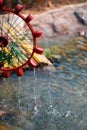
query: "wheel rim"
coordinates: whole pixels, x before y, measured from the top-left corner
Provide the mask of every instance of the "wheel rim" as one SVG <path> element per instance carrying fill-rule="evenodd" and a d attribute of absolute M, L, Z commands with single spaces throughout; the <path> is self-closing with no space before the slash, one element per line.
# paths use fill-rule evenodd
<path fill-rule="evenodd" d="M 42 54 L 43 50 L 42 48 L 38 48 L 36 45 L 36 38 L 40 37 L 42 34 L 42 32 L 40 31 L 35 31 L 30 23 L 30 22 L 33 18 L 32 14 L 31 14 L 26 17 L 23 16 L 20 12 L 23 8 L 24 7 L 20 4 L 17 5 L 15 9 L 11 9 L 4 6 L 4 0 L 0 0 L 0 8 L 1 12 L 0 21 L 0 64 L 1 62 L 0 70 L 3 71 L 5 77 L 6 73 L 8 78 L 10 75 L 10 71 L 15 71 L 18 76 L 22 76 L 23 75 L 23 71 L 22 68 L 27 65 L 31 68 L 35 67 L 38 64 L 34 61 L 33 57 L 34 53 L 41 54 Z"/>

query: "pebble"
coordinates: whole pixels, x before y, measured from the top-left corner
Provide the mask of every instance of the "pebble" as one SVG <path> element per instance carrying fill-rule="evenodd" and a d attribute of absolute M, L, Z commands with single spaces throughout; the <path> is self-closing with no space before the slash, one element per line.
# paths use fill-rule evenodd
<path fill-rule="evenodd" d="M 0 130 L 12 130 L 10 129 L 6 126 L 0 125 Z"/>
<path fill-rule="evenodd" d="M 78 31 L 78 36 L 84 37 L 87 38 L 87 32 L 85 31 L 80 31 L 79 33 Z"/>
<path fill-rule="evenodd" d="M 58 69 L 63 70 L 64 70 L 64 66 L 59 66 Z"/>
<path fill-rule="evenodd" d="M 0 117 L 4 116 L 6 113 L 5 111 L 1 110 L 0 111 Z"/>
<path fill-rule="evenodd" d="M 87 51 L 87 47 L 83 45 L 77 45 L 77 49 L 78 49 L 82 51 Z"/>

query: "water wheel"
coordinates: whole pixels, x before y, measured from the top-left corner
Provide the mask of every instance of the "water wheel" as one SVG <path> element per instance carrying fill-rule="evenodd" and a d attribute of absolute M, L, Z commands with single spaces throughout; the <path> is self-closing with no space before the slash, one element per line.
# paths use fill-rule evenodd
<path fill-rule="evenodd" d="M 19 4 L 14 8 L 16 9 L 10 9 L 10 8 L 5 6 L 4 2 L 5 2 L 4 0 L 0 0 L 0 70 L 2 73 L 3 77 L 7 77 L 6 78 L 10 77 L 10 75 L 11 71 L 12 71 L 16 72 L 17 76 L 21 76 L 24 75 L 23 69 L 26 65 L 30 67 L 28 68 L 34 68 L 37 64 L 37 62 L 33 59 L 37 58 L 37 56 L 33 54 L 42 54 L 43 50 L 42 48 L 38 47 L 37 47 L 36 43 L 36 39 L 42 35 L 42 32 L 40 31 L 35 31 L 30 23 L 33 18 L 33 16 L 34 15 L 30 14 L 26 17 L 24 16 L 20 13 L 23 8 L 23 5 Z"/>

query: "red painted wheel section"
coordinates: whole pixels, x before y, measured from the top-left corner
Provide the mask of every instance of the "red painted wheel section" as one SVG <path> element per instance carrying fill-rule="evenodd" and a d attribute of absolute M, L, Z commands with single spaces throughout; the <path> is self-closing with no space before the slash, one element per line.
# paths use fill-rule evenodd
<path fill-rule="evenodd" d="M 23 76 L 24 74 L 23 69 L 21 69 L 27 65 L 31 68 L 34 68 L 37 64 L 33 58 L 34 53 L 41 54 L 43 53 L 43 49 L 39 47 L 36 46 L 36 38 L 42 36 L 42 32 L 40 31 L 35 31 L 30 23 L 30 22 L 33 18 L 33 15 L 31 14 L 26 17 L 23 16 L 20 12 L 23 8 L 24 7 L 20 4 L 18 4 L 14 10 L 6 7 L 4 5 L 4 0 L 0 0 L 0 10 L 2 11 L 0 25 L 1 29 L 0 32 L 0 70 L 3 71 L 3 77 L 7 77 L 6 78 L 10 77 L 10 73 L 11 71 L 15 71 L 18 77 L 19 76 Z M 14 61 L 14 58 L 17 63 L 17 66 L 16 63 Z M 6 65 L 7 62 L 7 67 Z M 27 48 L 28 46 L 28 50 Z M 3 65 L 4 63 L 4 67 Z"/>

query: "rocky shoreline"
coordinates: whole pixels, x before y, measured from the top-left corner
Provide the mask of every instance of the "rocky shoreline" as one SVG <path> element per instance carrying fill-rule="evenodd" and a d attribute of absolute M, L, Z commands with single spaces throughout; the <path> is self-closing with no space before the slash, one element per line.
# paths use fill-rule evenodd
<path fill-rule="evenodd" d="M 87 13 L 87 2 L 85 3 L 72 5 L 64 6 L 61 8 L 56 9 L 48 11 L 44 13 L 37 15 L 39 14 L 35 15 L 34 21 L 33 19 L 31 23 L 37 30 L 37 28 L 41 29 L 46 37 L 52 37 L 57 36 L 61 34 L 71 34 L 71 35 L 83 32 L 84 31 L 85 33 L 87 29 L 87 25 L 82 23 L 81 20 L 78 19 L 75 14 L 76 13 L 78 12 L 78 14 L 80 13 L 81 18 L 83 18 L 87 23 L 87 19 L 85 16 L 84 18 L 82 17 L 87 15 L 83 13 Z M 77 11 L 80 10 L 80 12 Z M 81 11 L 82 9 L 82 13 Z"/>

